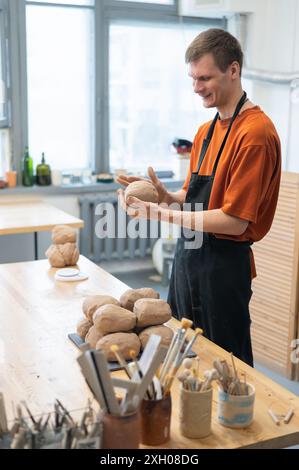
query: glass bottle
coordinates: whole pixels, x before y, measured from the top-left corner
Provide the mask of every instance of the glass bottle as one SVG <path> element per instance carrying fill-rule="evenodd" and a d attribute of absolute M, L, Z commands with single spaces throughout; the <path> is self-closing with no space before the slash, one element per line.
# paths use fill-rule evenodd
<path fill-rule="evenodd" d="M 45 155 L 43 152 L 42 155 L 41 163 L 37 165 L 36 170 L 36 184 L 42 186 L 46 186 L 51 185 L 51 171 L 50 167 L 45 161 Z"/>
<path fill-rule="evenodd" d="M 29 148 L 27 147 L 26 146 L 24 156 L 22 162 L 22 182 L 23 186 L 27 186 L 28 187 L 33 186 L 34 182 L 33 167 L 33 160 L 29 153 Z"/>

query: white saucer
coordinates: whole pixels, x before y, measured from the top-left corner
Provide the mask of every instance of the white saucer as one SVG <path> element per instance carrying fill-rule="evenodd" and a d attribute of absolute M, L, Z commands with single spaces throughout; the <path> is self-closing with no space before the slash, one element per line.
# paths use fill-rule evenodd
<path fill-rule="evenodd" d="M 70 268 L 64 268 L 62 269 L 58 269 L 60 270 L 56 271 L 56 275 L 60 276 L 61 277 L 70 277 L 77 276 L 80 271 L 78 270 L 80 269 Z"/>
<path fill-rule="evenodd" d="M 57 270 L 54 277 L 56 281 L 69 282 L 75 282 L 82 281 L 88 279 L 89 276 L 83 272 L 77 271 L 77 273 L 78 274 L 69 276 L 59 275 L 59 273 Z"/>

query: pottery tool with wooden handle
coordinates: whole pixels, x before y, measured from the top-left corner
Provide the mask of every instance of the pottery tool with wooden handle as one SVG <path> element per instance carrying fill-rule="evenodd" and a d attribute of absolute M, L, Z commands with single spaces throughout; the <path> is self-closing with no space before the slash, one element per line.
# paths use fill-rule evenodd
<path fill-rule="evenodd" d="M 184 343 L 184 339 L 188 328 L 192 327 L 192 321 L 185 318 L 182 318 L 181 322 L 180 327 L 174 337 L 169 348 L 159 376 L 161 383 L 163 382 L 165 377 L 169 372 L 174 362 L 177 355 L 180 351 L 180 349 Z"/>
<path fill-rule="evenodd" d="M 127 363 L 121 353 L 119 349 L 118 345 L 115 344 L 110 346 L 110 350 L 113 352 L 122 368 L 124 369 L 128 377 L 131 378 L 132 376 L 132 375 Z"/>

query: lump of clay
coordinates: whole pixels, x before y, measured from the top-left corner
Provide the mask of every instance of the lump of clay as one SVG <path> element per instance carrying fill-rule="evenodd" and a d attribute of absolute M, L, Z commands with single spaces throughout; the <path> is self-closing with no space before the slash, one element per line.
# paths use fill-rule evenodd
<path fill-rule="evenodd" d="M 89 330 L 85 338 L 85 342 L 90 344 L 91 348 L 95 349 L 96 347 L 97 342 L 103 337 L 102 333 L 94 326 L 92 326 Z"/>
<path fill-rule="evenodd" d="M 55 244 L 76 243 L 76 231 L 74 228 L 64 225 L 58 225 L 53 228 L 52 233 L 52 240 L 53 244 Z"/>
<path fill-rule="evenodd" d="M 114 353 L 109 349 L 113 345 L 117 345 L 119 349 L 120 354 L 126 359 L 131 359 L 130 351 L 134 350 L 134 351 L 137 356 L 140 352 L 141 343 L 138 337 L 135 333 L 128 333 L 121 332 L 109 334 L 105 336 L 98 341 L 96 345 L 96 349 L 101 349 L 105 354 L 108 361 L 115 361 L 117 360 Z"/>
<path fill-rule="evenodd" d="M 96 295 L 92 296 L 86 297 L 84 301 L 82 306 L 84 315 L 85 315 L 90 322 L 93 322 L 93 315 L 97 309 L 107 304 L 111 304 L 115 305 L 120 306 L 120 304 L 118 300 L 111 296 L 107 295 Z"/>
<path fill-rule="evenodd" d="M 66 243 L 62 245 L 56 245 L 58 246 L 63 257 L 65 261 L 65 265 L 68 266 L 72 266 L 76 264 L 80 256 L 79 251 L 75 243 Z"/>
<path fill-rule="evenodd" d="M 82 318 L 77 325 L 77 333 L 80 338 L 84 340 L 89 330 L 92 326 L 92 323 L 86 318 Z"/>
<path fill-rule="evenodd" d="M 153 184 L 149 181 L 142 180 L 140 181 L 136 181 L 128 185 L 125 191 L 125 200 L 130 197 L 135 197 L 143 201 L 147 202 L 158 203 L 158 194 L 157 190 Z"/>
<path fill-rule="evenodd" d="M 156 326 L 152 326 L 144 329 L 139 335 L 142 350 L 144 349 L 150 336 L 153 334 L 159 335 L 161 337 L 161 341 L 160 345 L 168 348 L 170 345 L 173 336 L 173 332 L 171 329 L 164 325 L 160 325 Z"/>
<path fill-rule="evenodd" d="M 171 318 L 171 309 L 168 303 L 163 300 L 159 299 L 147 299 L 143 298 L 136 301 L 133 310 L 137 317 L 137 327 L 143 327 L 162 324 L 170 320 Z"/>
<path fill-rule="evenodd" d="M 120 298 L 120 303 L 123 308 L 133 311 L 134 305 L 135 303 L 138 299 L 147 298 L 159 299 L 160 296 L 158 292 L 151 288 L 140 288 L 138 289 L 130 289 L 124 292 Z"/>
<path fill-rule="evenodd" d="M 45 253 L 46 257 L 48 258 L 49 262 L 52 267 L 61 268 L 65 267 L 65 262 L 63 257 L 57 245 L 50 245 L 50 246 Z"/>
<path fill-rule="evenodd" d="M 93 316 L 93 320 L 94 326 L 104 334 L 112 333 L 117 332 L 124 332 L 132 330 L 136 324 L 136 315 L 132 312 L 116 305 L 111 305 L 107 304 L 109 305 L 104 305 L 96 310 Z"/>
<path fill-rule="evenodd" d="M 76 264 L 79 258 L 79 251 L 75 243 L 67 243 L 63 245 L 52 245 L 47 249 L 46 253 L 45 253 L 52 267 L 61 268 L 68 266 L 72 266 Z"/>

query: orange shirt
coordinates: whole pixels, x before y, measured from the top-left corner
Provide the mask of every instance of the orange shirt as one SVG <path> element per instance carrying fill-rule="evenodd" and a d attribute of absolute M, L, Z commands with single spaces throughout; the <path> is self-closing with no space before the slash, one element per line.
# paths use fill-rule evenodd
<path fill-rule="evenodd" d="M 248 240 L 254 242 L 263 238 L 270 229 L 276 208 L 279 190 L 281 171 L 281 156 L 280 141 L 273 123 L 258 106 L 242 111 L 237 117 L 234 122 L 218 164 L 210 198 L 208 209 L 221 209 L 228 214 L 249 221 L 248 227 L 241 236 L 216 234 L 217 237 L 242 241 Z M 200 170 L 199 175 L 211 175 L 215 160 L 229 124 L 230 119 L 219 120 L 216 124 L 212 138 Z M 191 153 L 190 168 L 183 187 L 187 192 L 190 179 L 190 172 L 196 172 L 202 143 L 207 134 L 211 121 L 201 126 L 196 134 Z M 252 272 L 254 277 L 255 271 L 252 259 Z"/>

